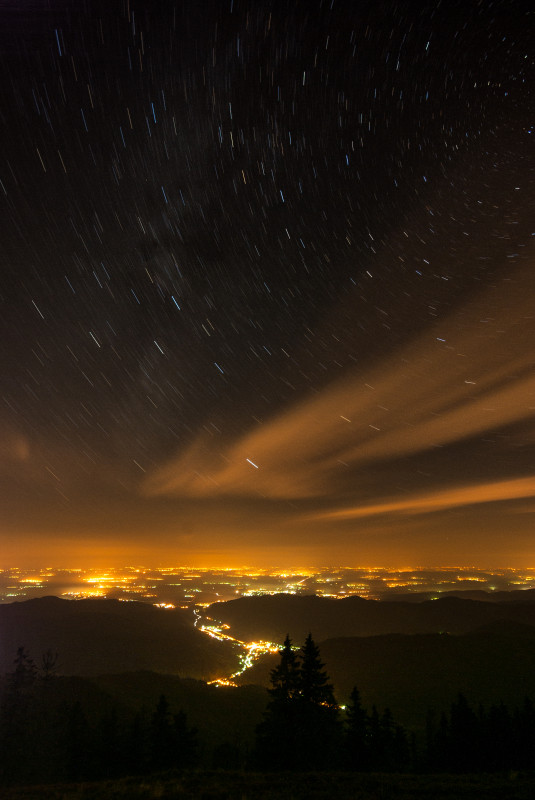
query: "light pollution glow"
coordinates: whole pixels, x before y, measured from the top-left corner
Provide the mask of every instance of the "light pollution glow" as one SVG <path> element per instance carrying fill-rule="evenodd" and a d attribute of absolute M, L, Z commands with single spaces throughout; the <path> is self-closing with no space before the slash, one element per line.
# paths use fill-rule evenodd
<path fill-rule="evenodd" d="M 69 543 L 70 562 L 82 553 L 93 564 L 97 548 L 99 564 L 117 563 L 130 553 L 150 564 L 165 551 L 206 566 L 229 564 L 312 564 L 345 562 L 350 558 L 387 564 L 410 560 L 429 565 L 439 560 L 474 563 L 486 552 L 491 565 L 523 563 L 530 559 L 531 500 L 535 495 L 535 474 L 524 454 L 534 441 L 535 383 L 532 346 L 535 332 L 530 271 L 526 266 L 502 279 L 444 320 L 430 325 L 418 338 L 363 373 L 351 375 L 222 446 L 221 439 L 206 434 L 207 424 L 189 449 L 143 475 L 132 493 L 130 510 L 122 501 L 104 496 L 101 510 L 88 501 L 74 512 L 69 501 L 60 514 L 50 511 L 48 550 L 55 549 L 54 561 L 64 545 L 52 533 L 77 534 Z M 4 468 L 20 467 L 30 476 L 40 468 L 27 441 L 15 438 L 4 442 Z M 63 478 L 62 493 L 80 497 L 88 484 L 71 482 Z M 29 541 L 39 522 L 36 512 L 29 515 L 27 535 Z M 4 552 L 15 552 L 17 535 L 6 534 Z M 500 540 L 506 530 L 517 535 L 516 543 Z M 474 454 L 469 473 L 462 468 L 468 454 Z M 497 445 L 488 459 L 483 442 Z M 429 475 L 424 469 L 431 458 Z"/>
<path fill-rule="evenodd" d="M 371 465 L 448 446 L 521 423 L 523 436 L 532 442 L 535 407 L 535 379 L 531 346 L 534 332 L 530 276 L 527 271 L 486 291 L 480 298 L 426 331 L 424 335 L 367 374 L 352 377 L 288 411 L 218 452 L 204 435 L 187 451 L 148 478 L 144 486 L 148 494 L 205 497 L 221 495 L 252 496 L 291 500 L 337 497 L 338 507 L 305 513 L 304 521 L 335 521 L 394 514 L 418 515 L 472 505 L 535 497 L 535 475 L 507 478 L 458 483 L 453 474 L 446 479 L 449 485 L 396 496 L 387 491 L 374 502 L 351 503 L 351 493 L 358 495 L 359 475 Z"/>

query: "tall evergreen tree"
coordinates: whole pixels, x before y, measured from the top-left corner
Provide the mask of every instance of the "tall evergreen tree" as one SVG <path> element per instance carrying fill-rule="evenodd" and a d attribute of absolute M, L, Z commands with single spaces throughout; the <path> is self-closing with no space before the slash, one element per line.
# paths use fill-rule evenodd
<path fill-rule="evenodd" d="M 179 768 L 191 767 L 196 765 L 199 755 L 199 745 L 197 733 L 197 729 L 189 727 L 186 713 L 182 709 L 178 713 L 173 716 L 173 733 L 175 745 L 175 754 L 174 765 Z"/>
<path fill-rule="evenodd" d="M 253 762 L 258 768 L 277 771 L 294 769 L 297 737 L 298 713 L 296 701 L 299 695 L 300 683 L 300 670 L 298 656 L 292 647 L 289 635 L 286 635 L 283 647 L 279 652 L 280 662 L 271 672 L 270 677 L 271 687 L 267 690 L 270 697 L 262 722 L 256 728 L 256 744 L 253 756 Z"/>
<path fill-rule="evenodd" d="M 345 762 L 347 768 L 358 771 L 405 771 L 411 761 L 411 753 L 406 733 L 403 728 L 395 723 L 391 712 L 387 707 L 381 715 L 374 704 L 370 716 L 362 706 L 359 692 L 356 687 L 352 691 L 346 711 Z M 436 733 L 431 714 L 428 723 L 428 741 L 434 741 Z"/>
<path fill-rule="evenodd" d="M 374 771 L 380 770 L 382 766 L 382 733 L 380 716 L 377 707 L 373 704 L 369 720 L 368 749 L 368 769 Z"/>
<path fill-rule="evenodd" d="M 150 766 L 152 770 L 163 770 L 172 767 L 174 764 L 175 753 L 172 717 L 171 716 L 169 704 L 167 698 L 162 694 L 159 699 L 157 706 L 152 716 L 151 727 Z"/>
<path fill-rule="evenodd" d="M 280 663 L 270 672 L 271 688 L 267 689 L 273 701 L 277 703 L 286 703 L 299 695 L 301 678 L 299 662 L 297 654 L 292 647 L 291 640 L 287 633 L 283 647 L 279 652 L 280 658 Z"/>
<path fill-rule="evenodd" d="M 319 651 L 310 634 L 298 655 L 293 649 L 288 635 L 280 652 L 281 661 L 271 673 L 270 699 L 263 720 L 257 728 L 257 736 L 255 752 L 255 762 L 258 767 L 276 770 L 296 770 L 323 769 L 334 765 L 340 745 L 340 727 L 337 707 L 332 688 L 319 655 Z"/>
<path fill-rule="evenodd" d="M 410 755 L 407 737 L 403 728 L 395 724 L 392 713 L 387 707 L 380 717 L 374 744 L 374 752 L 373 756 L 374 768 L 387 772 L 406 770 Z"/>
<path fill-rule="evenodd" d="M 361 703 L 360 694 L 356 686 L 351 692 L 349 704 L 346 709 L 345 761 L 346 767 L 351 770 L 361 771 L 368 769 L 369 726 L 370 722 L 368 715 Z"/>
<path fill-rule="evenodd" d="M 458 772 L 464 772 L 477 771 L 480 766 L 480 727 L 477 716 L 462 693 L 459 693 L 455 702 L 451 705 L 450 720 L 450 748 L 451 770 Z"/>
<path fill-rule="evenodd" d="M 166 696 L 161 695 L 155 711 L 152 716 L 151 727 L 150 768 L 154 770 L 189 767 L 195 765 L 198 755 L 198 742 L 196 729 L 189 727 L 186 713 L 182 711 L 172 715 Z"/>
<path fill-rule="evenodd" d="M 321 770 L 337 766 L 340 762 L 341 726 L 338 716 L 338 707 L 334 696 L 334 692 L 323 663 L 320 658 L 320 653 L 309 632 L 301 651 L 300 689 L 298 697 L 298 733 L 296 753 L 297 767 L 303 770 Z"/>
<path fill-rule="evenodd" d="M 299 683 L 300 689 L 299 694 L 303 701 L 310 704 L 336 708 L 337 706 L 334 696 L 334 691 L 320 658 L 319 648 L 315 644 L 310 633 L 309 633 L 302 648 L 301 653 L 302 658 Z"/>

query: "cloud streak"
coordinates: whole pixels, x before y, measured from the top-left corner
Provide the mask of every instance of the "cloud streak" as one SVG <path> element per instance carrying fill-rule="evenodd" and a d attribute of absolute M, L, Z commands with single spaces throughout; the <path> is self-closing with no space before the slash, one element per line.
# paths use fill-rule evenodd
<path fill-rule="evenodd" d="M 348 520 L 394 513 L 421 514 L 429 513 L 457 507 L 484 503 L 531 498 L 535 496 L 535 476 L 504 481 L 492 482 L 470 486 L 459 486 L 445 490 L 416 495 L 407 498 L 384 500 L 379 503 L 346 508 L 314 515 L 313 520 Z"/>
<path fill-rule="evenodd" d="M 359 516 L 358 510 L 335 510 L 359 495 L 359 476 L 369 466 L 454 445 L 513 424 L 523 423 L 530 428 L 535 414 L 535 374 L 532 347 L 535 331 L 528 269 L 513 280 L 505 279 L 444 320 L 434 322 L 421 336 L 364 373 L 355 374 L 300 403 L 226 445 L 215 437 L 199 436 L 190 448 L 150 474 L 142 489 L 148 496 L 180 496 L 202 498 L 227 496 L 262 497 L 278 500 L 316 499 L 332 503 L 334 514 Z M 419 509 L 493 500 L 493 493 L 512 492 L 511 497 L 532 496 L 530 478 L 500 482 L 392 502 L 390 510 Z M 365 503 L 366 516 L 385 505 Z M 385 486 L 377 488 L 377 495 L 385 493 Z"/>

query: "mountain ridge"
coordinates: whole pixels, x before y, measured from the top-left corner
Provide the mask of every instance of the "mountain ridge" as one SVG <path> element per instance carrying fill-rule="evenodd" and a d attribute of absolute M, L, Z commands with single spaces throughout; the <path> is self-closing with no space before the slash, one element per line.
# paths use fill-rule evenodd
<path fill-rule="evenodd" d="M 111 599 L 94 599 L 69 600 L 47 597 L 0 605 L 0 672 L 11 671 L 17 649 L 22 645 L 34 660 L 38 661 L 44 652 L 58 653 L 58 672 L 65 675 L 95 675 L 106 673 L 135 671 L 144 669 L 209 680 L 232 671 L 237 667 L 237 658 L 232 645 L 207 637 L 194 627 L 191 612 L 180 609 L 164 609 L 142 602 L 123 602 Z"/>
<path fill-rule="evenodd" d="M 317 640 L 338 636 L 369 636 L 390 633 L 404 633 L 408 634 L 447 631 L 454 633 L 464 633 L 500 618 L 535 626 L 535 604 L 509 601 L 500 603 L 461 598 L 450 595 L 433 600 L 424 600 L 419 603 L 369 599 L 353 596 L 339 599 L 307 595 L 278 594 L 239 598 L 213 604 L 206 610 L 209 616 L 230 626 L 233 636 L 248 641 L 260 638 L 272 641 L 282 641 L 287 633 L 298 639 L 303 639 L 311 630 Z"/>

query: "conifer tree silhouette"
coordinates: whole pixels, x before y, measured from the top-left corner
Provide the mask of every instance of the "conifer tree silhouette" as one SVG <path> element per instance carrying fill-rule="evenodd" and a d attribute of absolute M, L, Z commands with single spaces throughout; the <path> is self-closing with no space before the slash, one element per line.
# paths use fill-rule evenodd
<path fill-rule="evenodd" d="M 262 769 L 278 771 L 294 769 L 295 763 L 295 755 L 297 739 L 297 706 L 295 702 L 299 695 L 300 681 L 300 669 L 297 655 L 292 647 L 289 635 L 287 635 L 280 653 L 280 663 L 270 672 L 271 687 L 267 690 L 270 697 L 262 722 L 257 726 L 256 737 L 256 745 L 253 758 L 255 765 Z"/>
<path fill-rule="evenodd" d="M 310 633 L 309 633 L 301 650 L 300 689 L 299 694 L 303 701 L 307 703 L 329 707 L 337 707 L 332 686 L 320 658 L 319 648 L 315 644 Z"/>
<path fill-rule="evenodd" d="M 198 750 L 199 746 L 196 728 L 190 728 L 188 724 L 188 719 L 186 714 L 182 709 L 178 713 L 173 716 L 173 733 L 175 750 L 174 761 L 174 766 L 181 768 L 194 766 L 198 759 Z"/>
<path fill-rule="evenodd" d="M 338 707 L 334 696 L 334 692 L 323 663 L 320 658 L 320 653 L 309 632 L 301 651 L 300 689 L 298 697 L 298 732 L 296 754 L 297 768 L 304 770 L 322 770 L 335 766 L 339 756 L 341 733 L 341 727 L 338 717 Z"/>
<path fill-rule="evenodd" d="M 369 729 L 370 721 L 368 715 L 361 702 L 360 693 L 355 685 L 350 696 L 350 700 L 346 710 L 346 733 L 345 762 L 348 769 L 360 771 L 368 769 Z"/>
<path fill-rule="evenodd" d="M 150 765 L 151 769 L 156 770 L 168 769 L 173 765 L 174 757 L 174 744 L 173 727 L 169 704 L 167 698 L 162 694 L 159 699 L 157 706 L 152 716 L 151 725 L 151 740 Z"/>
<path fill-rule="evenodd" d="M 298 655 L 293 648 L 288 634 L 280 653 L 280 663 L 271 671 L 271 686 L 268 690 L 270 698 L 263 720 L 257 728 L 255 763 L 259 768 L 275 770 L 294 770 L 325 769 L 335 763 L 340 742 L 341 729 L 338 718 L 338 709 L 328 677 L 318 651 L 310 633 Z"/>
<path fill-rule="evenodd" d="M 186 712 L 180 711 L 172 716 L 169 703 L 165 696 L 161 695 L 151 720 L 150 735 L 150 754 L 149 769 L 156 770 L 189 767 L 195 764 L 198 753 L 197 730 L 189 727 Z"/>
<path fill-rule="evenodd" d="M 279 665 L 272 670 L 270 675 L 271 687 L 267 690 L 275 703 L 287 703 L 298 695 L 300 691 L 300 684 L 301 680 L 298 656 L 292 647 L 289 635 L 287 635 L 284 642 L 283 648 L 279 651 L 281 658 Z"/>

